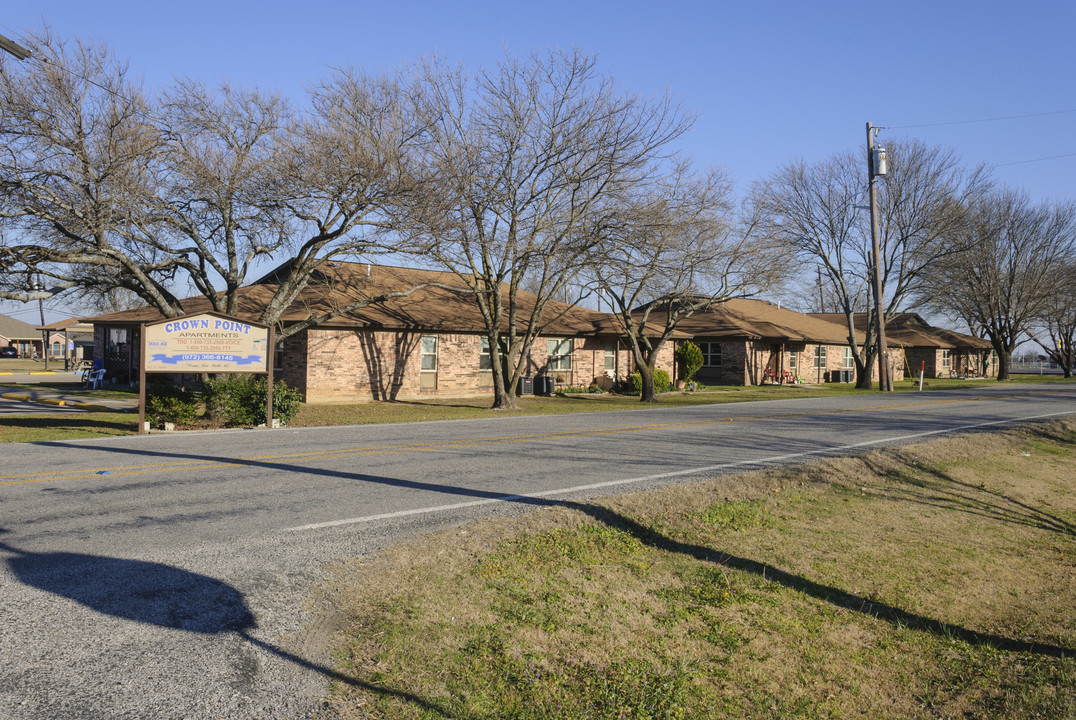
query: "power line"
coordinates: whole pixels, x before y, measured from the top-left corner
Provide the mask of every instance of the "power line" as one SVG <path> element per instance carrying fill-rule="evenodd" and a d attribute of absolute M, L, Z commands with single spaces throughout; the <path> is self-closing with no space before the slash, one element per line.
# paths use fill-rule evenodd
<path fill-rule="evenodd" d="M 1067 153 L 1069 154 L 1064 154 L 1033 159 L 993 164 L 993 167 L 1001 167 L 1024 164 L 1071 157 L 1076 157 L 1076 153 Z"/>
<path fill-rule="evenodd" d="M 958 125 L 983 123 L 1018 119 L 1022 119 L 1076 113 L 1076 109 L 1069 109 L 1067 110 L 1062 110 L 1028 114 L 1005 116 L 968 120 L 923 124 L 919 124 L 896 126 L 886 126 L 886 129 L 908 129 L 925 128 Z"/>
<path fill-rule="evenodd" d="M 41 57 L 2 35 L 0 35 L 0 48 L 9 52 L 20 60 L 28 60 L 43 66 L 49 66 L 57 68 L 63 72 L 80 79 L 127 103 L 132 103 L 137 101 L 112 89 L 77 71 L 69 69 L 65 65 L 45 57 Z M 147 114 L 157 118 L 156 113 L 146 107 Z M 6 45 L 3 41 L 7 41 Z"/>

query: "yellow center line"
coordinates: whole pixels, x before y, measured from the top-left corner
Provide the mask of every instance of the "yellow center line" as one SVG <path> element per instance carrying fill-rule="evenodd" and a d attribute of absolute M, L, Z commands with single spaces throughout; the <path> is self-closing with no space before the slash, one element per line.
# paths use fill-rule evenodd
<path fill-rule="evenodd" d="M 855 408 L 790 412 L 761 416 L 755 415 L 675 421 L 647 424 L 625 425 L 583 430 L 459 439 L 455 440 L 392 444 L 359 448 L 350 448 L 253 456 L 211 461 L 200 459 L 74 470 L 60 474 L 45 472 L 5 475 L 0 475 L 0 486 L 85 479 L 105 474 L 112 476 L 126 476 L 154 472 L 159 473 L 261 464 L 273 465 L 285 460 L 311 460 L 379 455 L 412 452 L 427 452 L 492 445 L 500 445 L 577 437 L 578 438 L 706 426 L 718 424 L 814 417 L 850 413 L 863 413 L 894 409 L 924 408 L 933 406 L 962 404 L 989 399 L 983 396 L 968 398 L 932 400 L 919 402 L 891 402 Z M 990 397 L 995 398 L 1010 398 L 1027 397 L 1030 393 L 1014 393 Z"/>

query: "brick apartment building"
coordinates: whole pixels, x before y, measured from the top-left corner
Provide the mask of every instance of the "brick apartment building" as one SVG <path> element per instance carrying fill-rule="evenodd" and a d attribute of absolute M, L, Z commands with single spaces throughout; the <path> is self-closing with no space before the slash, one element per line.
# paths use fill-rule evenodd
<path fill-rule="evenodd" d="M 283 314 L 279 323 L 285 327 L 337 311 L 363 299 L 401 292 L 427 284 L 405 296 L 391 298 L 343 313 L 285 339 L 275 355 L 275 376 L 301 391 L 308 402 L 344 402 L 492 394 L 493 375 L 489 350 L 480 311 L 473 296 L 463 291 L 459 279 L 450 273 L 339 262 L 323 266 L 320 275 Z M 606 314 L 551 301 L 544 312 L 545 323 L 528 356 L 524 375 L 550 377 L 557 387 L 587 385 L 599 378 L 623 381 L 634 368 L 630 353 Z M 150 307 L 87 318 L 95 327 L 95 354 L 114 377 L 128 379 L 137 377 L 140 323 L 161 320 L 161 314 Z M 261 282 L 241 289 L 237 318 L 255 322 L 276 288 L 271 283 Z M 186 314 L 212 311 L 208 299 L 195 296 L 182 302 Z M 673 350 L 671 343 L 660 356 L 659 366 L 672 373 Z M 527 317 L 534 297 L 521 291 L 521 317 Z"/>
<path fill-rule="evenodd" d="M 301 391 L 307 402 L 342 402 L 491 395 L 493 368 L 478 304 L 453 274 L 443 272 L 339 262 L 325 265 L 316 279 L 282 315 L 279 325 L 286 327 L 352 307 L 360 300 L 409 291 L 405 296 L 390 297 L 350 310 L 289 336 L 276 350 L 275 376 Z M 704 352 L 704 366 L 696 377 L 704 383 L 746 385 L 779 382 L 854 382 L 854 367 L 843 318 L 802 314 L 761 300 L 732 299 L 689 317 L 662 349 L 657 365 L 675 378 L 674 351 L 676 342 L 691 338 Z M 625 379 L 636 367 L 613 316 L 552 301 L 544 312 L 544 324 L 527 357 L 525 376 L 550 378 L 557 388 Z M 94 356 L 120 380 L 137 378 L 140 325 L 162 319 L 156 310 L 144 308 L 85 319 L 94 324 Z M 889 356 L 894 379 L 902 379 L 908 366 L 918 370 L 917 358 L 933 352 L 939 369 L 947 359 L 973 365 L 981 355 L 962 354 L 954 343 L 960 334 L 932 335 L 935 329 L 903 319 L 901 326 L 906 344 L 891 344 Z M 272 274 L 241 290 L 237 318 L 255 323 L 275 290 Z M 182 301 L 186 314 L 212 311 L 208 299 L 198 297 Z M 527 317 L 534 296 L 520 292 L 521 317 Z M 649 317 L 649 327 L 662 327 L 664 319 L 658 310 Z"/>

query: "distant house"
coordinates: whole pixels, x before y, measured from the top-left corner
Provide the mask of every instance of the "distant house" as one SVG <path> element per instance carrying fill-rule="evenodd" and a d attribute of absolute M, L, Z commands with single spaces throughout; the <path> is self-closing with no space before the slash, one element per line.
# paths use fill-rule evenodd
<path fill-rule="evenodd" d="M 314 281 L 280 317 L 280 326 L 288 327 L 312 317 L 326 316 L 359 301 L 428 285 L 403 297 L 388 298 L 364 307 L 348 311 L 286 338 L 276 357 L 276 376 L 301 391 L 308 402 L 356 401 L 492 394 L 491 359 L 479 306 L 452 273 L 351 263 L 337 262 L 323 265 Z M 633 369 L 630 355 L 609 315 L 552 301 L 544 313 L 544 326 L 527 359 L 525 374 L 550 377 L 557 386 L 585 385 L 602 378 L 624 379 Z M 142 308 L 83 319 L 95 325 L 95 355 L 112 374 L 122 380 L 137 378 L 140 323 L 162 319 L 154 308 Z M 276 289 L 272 272 L 261 281 L 241 289 L 237 316 L 255 322 Z M 206 297 L 181 301 L 186 314 L 212 310 Z M 525 318 L 535 298 L 521 291 L 521 317 Z M 665 368 L 672 370 L 672 347 L 661 358 Z"/>
<path fill-rule="evenodd" d="M 93 360 L 93 326 L 73 318 L 69 318 L 35 328 L 40 336 L 44 332 L 50 359 L 57 360 L 66 360 L 74 362 Z"/>
<path fill-rule="evenodd" d="M 21 358 L 43 357 L 44 350 L 42 333 L 33 326 L 10 316 L 0 315 L 0 346 L 16 347 Z"/>
<path fill-rule="evenodd" d="M 932 326 L 917 313 L 905 312 L 893 316 L 886 324 L 887 342 L 891 352 L 899 351 L 899 360 L 906 376 L 917 377 L 922 369 L 925 378 L 949 378 L 996 377 L 998 367 L 996 355 L 989 341 L 966 334 Z M 867 313 L 856 313 L 853 321 L 858 332 L 865 332 L 868 320 Z M 812 317 L 845 323 L 845 316 L 841 314 L 813 314 Z"/>

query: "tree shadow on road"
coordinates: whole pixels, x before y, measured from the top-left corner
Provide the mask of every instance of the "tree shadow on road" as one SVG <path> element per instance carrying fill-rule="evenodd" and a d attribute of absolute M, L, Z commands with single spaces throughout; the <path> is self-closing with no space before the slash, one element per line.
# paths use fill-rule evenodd
<path fill-rule="evenodd" d="M 0 550 L 9 554 L 6 563 L 13 576 L 21 583 L 72 601 L 104 615 L 162 628 L 206 635 L 234 635 L 284 660 L 333 680 L 380 695 L 393 696 L 445 717 L 452 717 L 447 708 L 406 692 L 366 682 L 300 656 L 252 634 L 258 626 L 242 592 L 221 580 L 162 563 L 69 552 L 27 552 L 0 541 Z"/>

